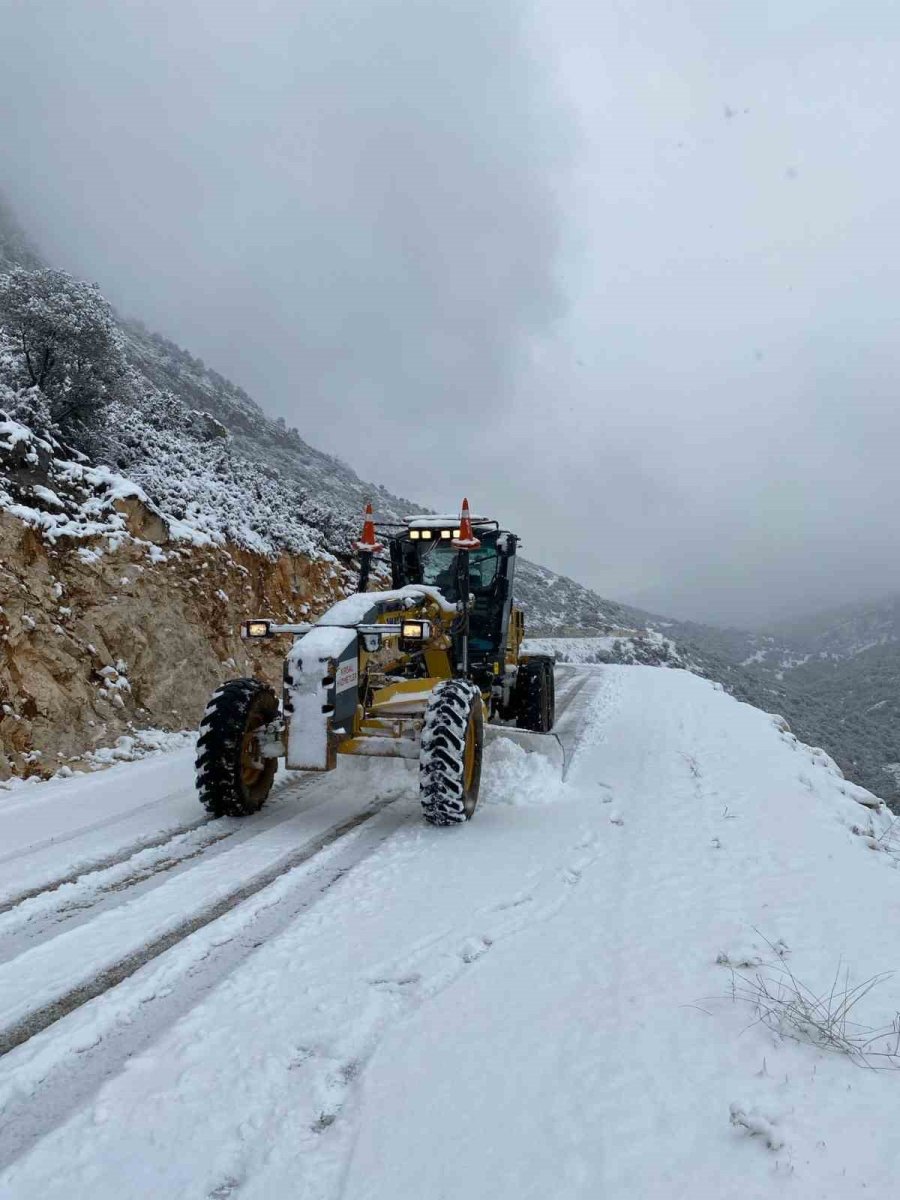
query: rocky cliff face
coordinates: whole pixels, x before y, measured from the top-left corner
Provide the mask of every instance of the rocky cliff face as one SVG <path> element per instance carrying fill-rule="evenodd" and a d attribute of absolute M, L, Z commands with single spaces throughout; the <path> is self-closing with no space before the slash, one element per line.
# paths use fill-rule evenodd
<path fill-rule="evenodd" d="M 197 546 L 170 539 L 165 519 L 134 497 L 116 501 L 125 526 L 119 537 L 47 540 L 33 524 L 0 510 L 0 777 L 54 774 L 63 765 L 80 766 L 91 751 L 145 728 L 180 729 L 196 725 L 212 689 L 226 678 L 253 673 L 279 684 L 283 647 L 276 642 L 249 647 L 238 637 L 240 620 L 255 614 L 298 620 L 321 611 L 346 589 L 345 569 L 332 561 L 285 554 L 272 558 L 235 546 Z"/>

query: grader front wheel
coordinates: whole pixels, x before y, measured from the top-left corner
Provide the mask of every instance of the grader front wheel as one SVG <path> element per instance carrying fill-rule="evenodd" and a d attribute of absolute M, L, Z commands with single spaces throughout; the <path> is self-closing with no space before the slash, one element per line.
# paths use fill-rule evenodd
<path fill-rule="evenodd" d="M 471 818 L 476 807 L 480 784 L 484 737 L 482 700 L 480 692 L 475 685 L 464 680 L 447 680 L 437 685 L 431 695 L 424 720 L 419 761 L 420 794 L 424 818 L 428 824 L 443 826 L 461 823 Z"/>
<path fill-rule="evenodd" d="M 243 678 L 226 682 L 213 694 L 202 720 L 196 762 L 197 787 L 202 805 L 214 816 L 247 816 L 259 810 L 269 794 L 276 770 L 276 761 L 272 758 L 261 759 L 256 733 L 278 715 L 278 703 L 273 690 L 261 681 L 251 678 Z"/>

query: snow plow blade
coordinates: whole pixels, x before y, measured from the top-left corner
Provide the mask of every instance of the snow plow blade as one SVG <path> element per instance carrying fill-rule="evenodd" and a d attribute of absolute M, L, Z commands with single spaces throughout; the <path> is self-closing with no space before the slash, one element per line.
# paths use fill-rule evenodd
<path fill-rule="evenodd" d="M 529 753 L 540 755 L 558 769 L 561 778 L 565 777 L 568 764 L 568 756 L 561 740 L 554 733 L 540 734 L 508 726 L 486 724 L 485 729 L 485 742 L 488 747 L 498 739 L 505 738 L 513 742 Z"/>

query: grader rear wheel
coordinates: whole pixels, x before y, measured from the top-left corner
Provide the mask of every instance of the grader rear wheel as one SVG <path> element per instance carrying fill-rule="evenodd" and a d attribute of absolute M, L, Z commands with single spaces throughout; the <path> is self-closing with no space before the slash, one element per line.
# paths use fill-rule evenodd
<path fill-rule="evenodd" d="M 520 728 L 540 733 L 547 733 L 552 729 L 555 721 L 555 682 L 552 659 L 534 657 L 520 664 L 517 676 L 513 703 L 516 714 L 516 724 Z"/>
<path fill-rule="evenodd" d="M 424 818 L 428 824 L 443 826 L 461 823 L 471 818 L 476 807 L 480 785 L 484 735 L 482 698 L 479 689 L 466 680 L 446 680 L 436 686 L 430 698 L 424 721 L 419 762 L 420 794 Z"/>
<path fill-rule="evenodd" d="M 212 696 L 201 723 L 196 764 L 197 787 L 202 805 L 214 816 L 247 816 L 259 810 L 269 794 L 276 770 L 276 759 L 260 758 L 257 732 L 277 716 L 278 703 L 272 688 L 253 677 L 225 682 Z"/>

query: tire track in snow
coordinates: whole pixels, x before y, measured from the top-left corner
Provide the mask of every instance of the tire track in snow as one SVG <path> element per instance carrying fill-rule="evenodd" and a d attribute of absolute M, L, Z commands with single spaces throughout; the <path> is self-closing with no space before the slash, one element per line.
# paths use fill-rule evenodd
<path fill-rule="evenodd" d="M 214 824 L 219 828 L 223 822 L 236 820 L 229 818 L 218 818 L 205 814 L 193 820 L 155 829 L 144 836 L 133 839 L 110 853 L 85 857 L 68 867 L 65 873 L 43 879 L 29 887 L 0 899 L 0 916 L 30 899 L 77 881 L 81 876 L 114 867 L 143 851 L 161 847 L 176 838 Z M 59 838 L 48 838 L 0 858 L 0 866 L 7 862 L 27 859 L 51 847 L 56 848 L 94 832 L 102 831 L 133 819 L 136 815 L 182 796 L 194 796 L 193 786 L 169 790 L 159 798 L 107 819 L 84 826 Z M 286 775 L 276 782 L 271 799 L 289 799 L 318 782 L 322 777 L 318 774 L 303 776 L 298 780 Z M 240 824 L 235 821 L 234 832 L 240 830 Z"/>
<path fill-rule="evenodd" d="M 279 804 L 250 819 L 203 817 L 179 829 L 166 831 L 131 844 L 87 867 L 80 866 L 42 886 L 27 889 L 0 907 L 0 964 L 26 947 L 17 944 L 24 934 L 29 944 L 35 944 L 43 935 L 56 936 L 60 925 L 85 916 L 88 911 L 124 902 L 133 889 L 158 885 L 170 873 L 211 852 L 219 852 L 258 836 L 296 817 L 299 810 Z M 323 776 L 306 775 L 288 788 L 281 789 L 277 799 L 291 801 L 323 784 Z"/>
<path fill-rule="evenodd" d="M 78 828 L 62 835 L 50 837 L 28 846 L 27 850 L 16 850 L 0 856 L 0 865 L 32 855 L 49 848 L 57 848 L 88 834 L 112 827 L 133 819 L 137 814 L 160 806 L 183 794 L 187 790 L 180 787 L 168 791 L 153 800 L 137 806 L 128 810 Z M 205 822 L 208 818 L 202 818 L 189 827 L 193 828 Z M 184 826 L 174 830 L 184 832 L 189 826 Z"/>
<path fill-rule="evenodd" d="M 43 895 L 48 895 L 89 875 L 111 869 L 126 862 L 141 852 L 160 848 L 177 839 L 188 835 L 212 822 L 214 818 L 206 817 L 170 830 L 162 831 L 134 841 L 113 854 L 78 864 L 65 874 L 53 878 L 15 894 L 0 903 L 0 917 L 27 902 Z M 38 845 L 37 849 L 46 848 L 47 842 Z M 127 818 L 133 814 L 124 814 Z"/>
<path fill-rule="evenodd" d="M 584 718 L 587 705 L 599 692 L 602 680 L 602 671 L 588 672 L 582 670 L 572 670 L 569 685 L 557 700 L 557 712 L 553 733 L 563 753 L 563 766 L 562 779 L 566 779 L 573 762 L 585 725 Z"/>
<path fill-rule="evenodd" d="M 119 985 L 119 993 L 103 993 L 118 1000 L 102 1008 L 87 1005 L 70 1014 L 66 1030 L 49 1028 L 15 1053 L 16 1064 L 10 1067 L 10 1083 L 0 1091 L 0 1108 L 5 1116 L 0 1128 L 0 1169 L 5 1169 L 88 1101 L 105 1080 L 121 1071 L 129 1059 L 143 1051 L 269 940 L 312 909 L 334 885 L 357 868 L 398 831 L 418 818 L 418 805 L 392 808 L 409 793 L 384 797 L 352 820 L 333 830 L 329 842 L 315 850 L 307 846 L 308 855 L 263 889 L 213 922 L 199 928 L 168 955 L 164 953 Z"/>
<path fill-rule="evenodd" d="M 35 1008 L 0 1032 L 0 1058 L 93 999 L 108 991 L 169 949 L 254 896 L 279 878 L 312 859 L 326 848 L 374 817 L 399 799 L 396 794 L 376 801 L 365 809 L 303 844 L 294 851 L 248 879 L 219 899 L 195 912 L 137 950 L 129 953 L 51 1001 Z"/>

